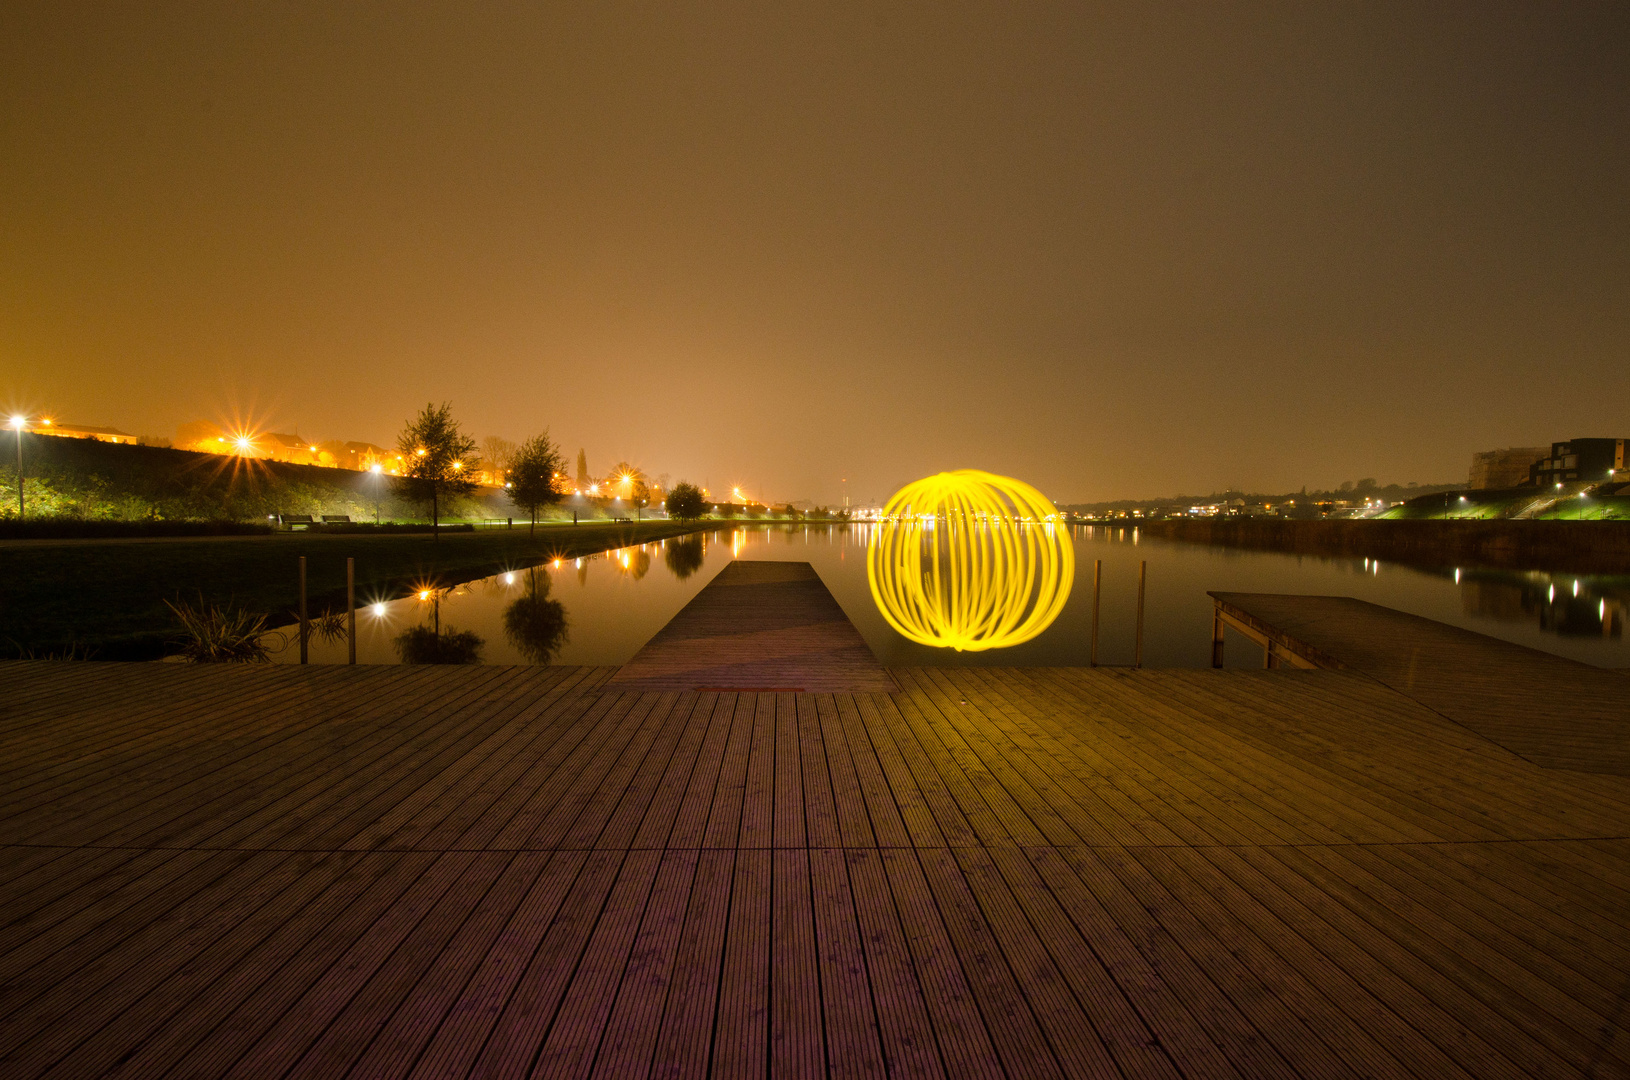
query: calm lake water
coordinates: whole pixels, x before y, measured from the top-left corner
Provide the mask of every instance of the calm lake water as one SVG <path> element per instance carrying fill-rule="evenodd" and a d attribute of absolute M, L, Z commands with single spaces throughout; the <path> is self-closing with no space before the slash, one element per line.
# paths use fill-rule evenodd
<path fill-rule="evenodd" d="M 358 662 L 400 663 L 399 637 L 416 627 L 467 632 L 480 639 L 478 654 L 483 663 L 623 664 L 732 559 L 809 561 L 884 664 L 1077 665 L 1087 663 L 1094 559 L 1104 560 L 1099 661 L 1110 665 L 1132 662 L 1138 563 L 1148 560 L 1144 662 L 1149 667 L 1209 667 L 1212 603 L 1206 590 L 1348 595 L 1603 667 L 1630 667 L 1630 649 L 1621 633 L 1630 605 L 1630 578 L 1469 570 L 1428 571 L 1362 559 L 1312 557 L 1205 547 L 1143 538 L 1133 529 L 1077 526 L 1072 534 L 1077 563 L 1073 591 L 1059 619 L 1036 639 L 1014 647 L 973 654 L 934 649 L 909 642 L 887 625 L 869 595 L 865 551 L 871 525 L 740 526 L 507 573 L 405 598 L 371 598 L 358 612 Z M 1260 667 L 1262 650 L 1230 632 L 1226 654 L 1229 667 Z M 312 641 L 312 663 L 344 663 L 345 643 Z M 280 663 L 298 659 L 293 645 L 276 656 Z"/>

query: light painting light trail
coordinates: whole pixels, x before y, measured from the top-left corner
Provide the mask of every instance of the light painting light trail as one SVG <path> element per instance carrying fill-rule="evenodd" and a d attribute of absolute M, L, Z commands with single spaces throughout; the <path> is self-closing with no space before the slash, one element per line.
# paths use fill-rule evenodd
<path fill-rule="evenodd" d="M 1036 637 L 1054 621 L 1067 601 L 1073 584 L 1074 552 L 1067 531 L 1055 524 L 1056 509 L 1038 490 L 1020 481 L 977 470 L 958 470 L 925 478 L 900 489 L 886 504 L 867 546 L 867 573 L 871 593 L 886 621 L 906 638 L 923 645 L 973 652 L 1016 645 Z"/>

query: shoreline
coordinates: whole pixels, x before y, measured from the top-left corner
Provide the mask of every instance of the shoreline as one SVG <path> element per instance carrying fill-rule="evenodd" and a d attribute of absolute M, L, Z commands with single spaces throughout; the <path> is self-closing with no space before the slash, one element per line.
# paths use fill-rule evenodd
<path fill-rule="evenodd" d="M 1369 558 L 1417 566 L 1556 571 L 1598 574 L 1630 574 L 1630 523 L 1602 521 L 1348 520 L 1261 519 L 1159 519 L 1134 523 L 1144 536 L 1198 544 L 1298 554 Z M 1105 528 L 1132 527 L 1118 522 Z"/>

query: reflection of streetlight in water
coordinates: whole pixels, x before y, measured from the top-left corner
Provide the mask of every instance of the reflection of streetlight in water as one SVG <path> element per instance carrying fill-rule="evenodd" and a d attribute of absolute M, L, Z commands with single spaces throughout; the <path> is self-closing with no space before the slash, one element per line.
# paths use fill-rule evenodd
<path fill-rule="evenodd" d="M 1073 581 L 1074 553 L 1068 533 L 1055 525 L 1056 509 L 1039 491 L 1019 481 L 973 469 L 935 475 L 906 486 L 889 500 L 867 544 L 868 581 L 875 602 L 887 622 L 909 640 L 929 646 L 978 651 L 1012 646 L 1035 638 L 1055 620 L 1068 598 Z"/>

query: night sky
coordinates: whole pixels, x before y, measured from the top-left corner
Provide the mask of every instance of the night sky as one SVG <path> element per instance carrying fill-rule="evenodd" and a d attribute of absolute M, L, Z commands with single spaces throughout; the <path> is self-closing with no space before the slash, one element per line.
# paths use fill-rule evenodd
<path fill-rule="evenodd" d="M 1343 479 L 1464 480 L 1472 451 L 1630 430 L 1630 5 L 1605 3 L 971 4 L 495 4 L 23 4 L 0 8 L 0 406 L 164 436 L 186 421 L 246 415 L 270 429 L 385 443 L 426 400 L 449 400 L 472 434 L 521 438 L 545 427 L 599 472 L 623 457 L 652 470 L 774 499 L 869 499 L 941 468 L 978 467 L 1026 478 L 1060 501 L 1339 484 Z"/>

